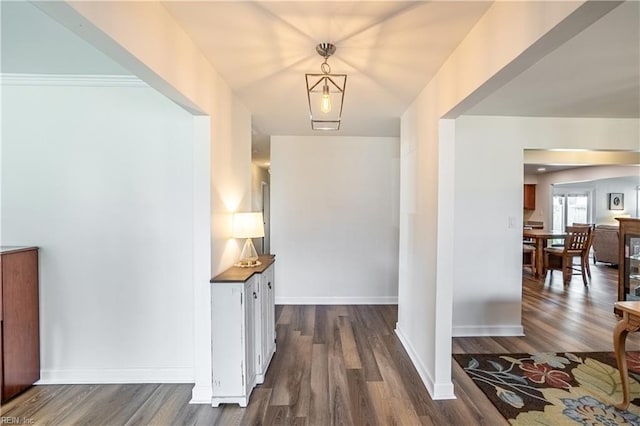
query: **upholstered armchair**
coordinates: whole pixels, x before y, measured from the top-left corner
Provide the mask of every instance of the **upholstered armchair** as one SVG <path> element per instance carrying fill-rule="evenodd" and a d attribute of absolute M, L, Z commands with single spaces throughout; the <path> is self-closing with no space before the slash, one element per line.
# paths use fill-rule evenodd
<path fill-rule="evenodd" d="M 616 265 L 618 264 L 618 246 L 619 242 L 618 233 L 619 229 L 617 225 L 597 225 L 594 231 L 593 242 L 593 263 L 600 262 L 608 263 Z"/>

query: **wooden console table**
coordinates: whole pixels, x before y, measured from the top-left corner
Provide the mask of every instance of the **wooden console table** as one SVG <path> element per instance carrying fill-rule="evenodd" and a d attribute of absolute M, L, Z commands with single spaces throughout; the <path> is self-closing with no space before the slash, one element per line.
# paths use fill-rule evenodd
<path fill-rule="evenodd" d="M 617 409 L 626 410 L 630 402 L 629 393 L 628 371 L 627 367 L 625 346 L 626 338 L 629 332 L 634 332 L 640 330 L 640 301 L 622 301 L 614 303 L 615 308 L 622 312 L 623 318 L 615 325 L 613 336 L 614 349 L 616 357 L 617 364 L 621 379 L 623 392 L 623 401 L 615 405 Z"/>

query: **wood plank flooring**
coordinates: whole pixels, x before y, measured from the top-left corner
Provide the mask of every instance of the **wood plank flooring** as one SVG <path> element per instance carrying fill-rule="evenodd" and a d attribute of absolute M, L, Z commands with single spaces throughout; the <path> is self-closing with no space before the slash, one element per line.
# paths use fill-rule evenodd
<path fill-rule="evenodd" d="M 44 425 L 259 425 L 501 425 L 507 423 L 483 394 L 466 375 L 456 362 L 452 361 L 456 400 L 438 401 L 431 400 L 416 371 L 394 333 L 397 306 L 277 306 L 277 350 L 264 383 L 256 388 L 246 409 L 231 404 L 215 408 L 205 405 L 189 405 L 192 384 L 80 385 L 36 386 L 3 405 L 1 409 L 3 423 L 16 422 Z M 611 309 L 616 296 L 617 269 L 602 265 L 592 267 L 593 279 L 589 287 L 584 287 L 579 276 L 574 278 L 568 287 L 563 286 L 561 276 L 557 274 L 552 283 L 531 279 L 525 270 L 523 282 L 523 321 L 526 337 L 453 338 L 453 353 L 555 351 L 612 351 L 612 332 L 616 319 Z M 640 350 L 640 336 L 630 335 L 627 347 L 631 350 Z"/>

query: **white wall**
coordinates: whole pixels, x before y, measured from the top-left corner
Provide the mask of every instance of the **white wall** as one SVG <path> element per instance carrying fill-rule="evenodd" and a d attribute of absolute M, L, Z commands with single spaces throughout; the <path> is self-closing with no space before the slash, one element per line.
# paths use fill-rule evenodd
<path fill-rule="evenodd" d="M 42 382 L 193 382 L 194 340 L 192 315 L 193 299 L 193 117 L 188 113 L 149 87 L 73 87 L 62 86 L 2 86 L 2 245 L 34 245 L 40 247 L 40 309 Z"/>
<path fill-rule="evenodd" d="M 571 187 L 579 187 L 593 192 L 594 200 L 593 223 L 617 223 L 613 217 L 625 214 L 636 216 L 636 196 L 635 188 L 640 184 L 640 166 L 593 166 L 542 174 L 535 177 L 536 191 L 536 210 L 531 213 L 532 220 L 543 220 L 550 228 L 551 222 L 551 209 L 552 189 L 551 185 L 558 184 L 562 185 L 572 183 Z M 608 210 L 608 196 L 609 192 L 623 192 L 626 196 L 624 201 L 625 209 L 621 211 L 614 211 Z"/>
<path fill-rule="evenodd" d="M 485 137 L 482 133 L 476 134 L 477 127 L 468 126 L 465 118 L 456 119 L 455 159 L 456 163 L 455 184 L 455 231 L 453 237 L 456 265 L 454 277 L 453 312 L 453 336 L 499 335 L 521 335 L 521 252 L 512 249 L 514 245 L 521 243 L 522 219 L 522 149 L 518 143 L 508 143 L 502 138 Z M 519 174 L 520 178 L 504 178 Z"/>
<path fill-rule="evenodd" d="M 210 403 L 212 395 L 211 370 L 212 349 L 211 340 L 211 305 L 210 278 L 232 265 L 238 258 L 241 243 L 229 238 L 231 212 L 250 209 L 250 189 L 251 115 L 184 30 L 159 2 L 37 2 L 37 7 L 74 32 L 164 95 L 194 114 L 194 146 L 192 183 L 194 190 L 192 274 L 193 272 L 193 305 L 184 315 L 190 319 L 194 332 L 194 384 L 191 403 Z M 144 32 L 140 30 L 140 22 L 144 22 Z"/>
<path fill-rule="evenodd" d="M 291 304 L 395 303 L 397 299 L 398 223 L 397 223 L 399 155 L 399 140 L 395 138 L 351 137 L 312 137 L 274 136 L 271 140 L 271 248 L 277 259 L 276 278 L 276 303 Z"/>
<path fill-rule="evenodd" d="M 211 211 L 212 215 L 211 244 L 211 277 L 221 273 L 238 261 L 243 240 L 230 238 L 232 212 L 251 211 L 251 116 L 247 109 L 239 102 L 228 88 L 224 87 L 214 95 L 226 100 L 225 108 L 212 111 L 211 139 L 212 143 L 211 156 L 212 171 L 211 176 Z"/>
<path fill-rule="evenodd" d="M 458 336 L 473 335 L 501 335 L 518 334 L 521 329 L 521 247 L 523 156 L 524 149 L 595 149 L 630 150 L 637 146 L 640 119 L 600 119 L 497 117 L 464 116 L 456 120 L 456 207 L 455 258 L 466 260 L 457 264 L 454 285 L 453 333 Z M 543 181 L 547 175 L 540 175 L 537 182 L 536 208 L 551 196 L 541 190 L 551 186 Z M 588 176 L 585 168 L 551 174 L 575 181 L 578 172 L 583 177 Z M 626 169 L 637 172 L 637 167 L 611 167 L 607 169 Z"/>
<path fill-rule="evenodd" d="M 637 189 L 640 185 L 640 176 L 637 175 L 630 178 L 623 178 L 600 180 L 594 182 L 593 192 L 594 200 L 594 218 L 592 222 L 597 223 L 619 224 L 614 218 L 618 216 L 628 215 L 632 217 L 638 217 L 638 213 L 637 209 L 638 203 L 638 193 Z M 609 193 L 622 193 L 624 197 L 624 210 L 609 210 Z M 636 167 L 636 171 L 640 170 Z"/>
<path fill-rule="evenodd" d="M 432 397 L 439 399 L 455 397 L 451 380 L 451 345 L 454 271 L 466 257 L 456 257 L 454 247 L 454 230 L 459 225 L 453 222 L 452 212 L 456 210 L 456 194 L 452 189 L 459 170 L 456 161 L 457 127 L 445 120 L 454 118 L 605 14 L 616 5 L 590 2 L 495 2 L 487 11 L 402 116 L 401 127 L 401 195 L 399 283 L 399 313 L 396 331 Z M 522 167 L 514 182 L 522 184 Z M 521 208 L 514 215 L 521 220 Z M 493 197 L 487 203 L 496 203 Z M 516 312 L 515 306 L 508 311 Z M 486 244 L 494 242 L 491 237 Z"/>

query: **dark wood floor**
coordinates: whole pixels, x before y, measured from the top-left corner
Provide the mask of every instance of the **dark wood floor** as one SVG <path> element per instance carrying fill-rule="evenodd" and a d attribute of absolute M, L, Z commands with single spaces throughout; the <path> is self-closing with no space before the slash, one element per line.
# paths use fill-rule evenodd
<path fill-rule="evenodd" d="M 188 405 L 192 384 L 87 385 L 36 386 L 2 406 L 2 418 L 25 423 L 59 425 L 86 424 L 118 425 L 265 424 L 336 425 L 340 424 L 417 425 L 508 424 L 457 364 L 453 361 L 453 378 L 457 400 L 432 401 L 393 331 L 397 315 L 396 306 L 278 306 L 277 311 L 277 350 L 264 383 L 256 388 L 246 409 L 231 404 L 215 408 L 205 405 Z M 526 272 L 523 282 L 523 320 L 527 337 L 476 338 L 456 338 L 453 342 L 453 353 L 612 350 L 612 330 L 616 320 L 611 307 L 615 299 L 617 270 L 603 265 L 592 267 L 593 277 L 591 285 L 585 288 L 578 276 L 565 288 L 559 274 L 551 284 L 529 278 Z M 628 349 L 640 349 L 639 336 L 629 336 Z"/>

